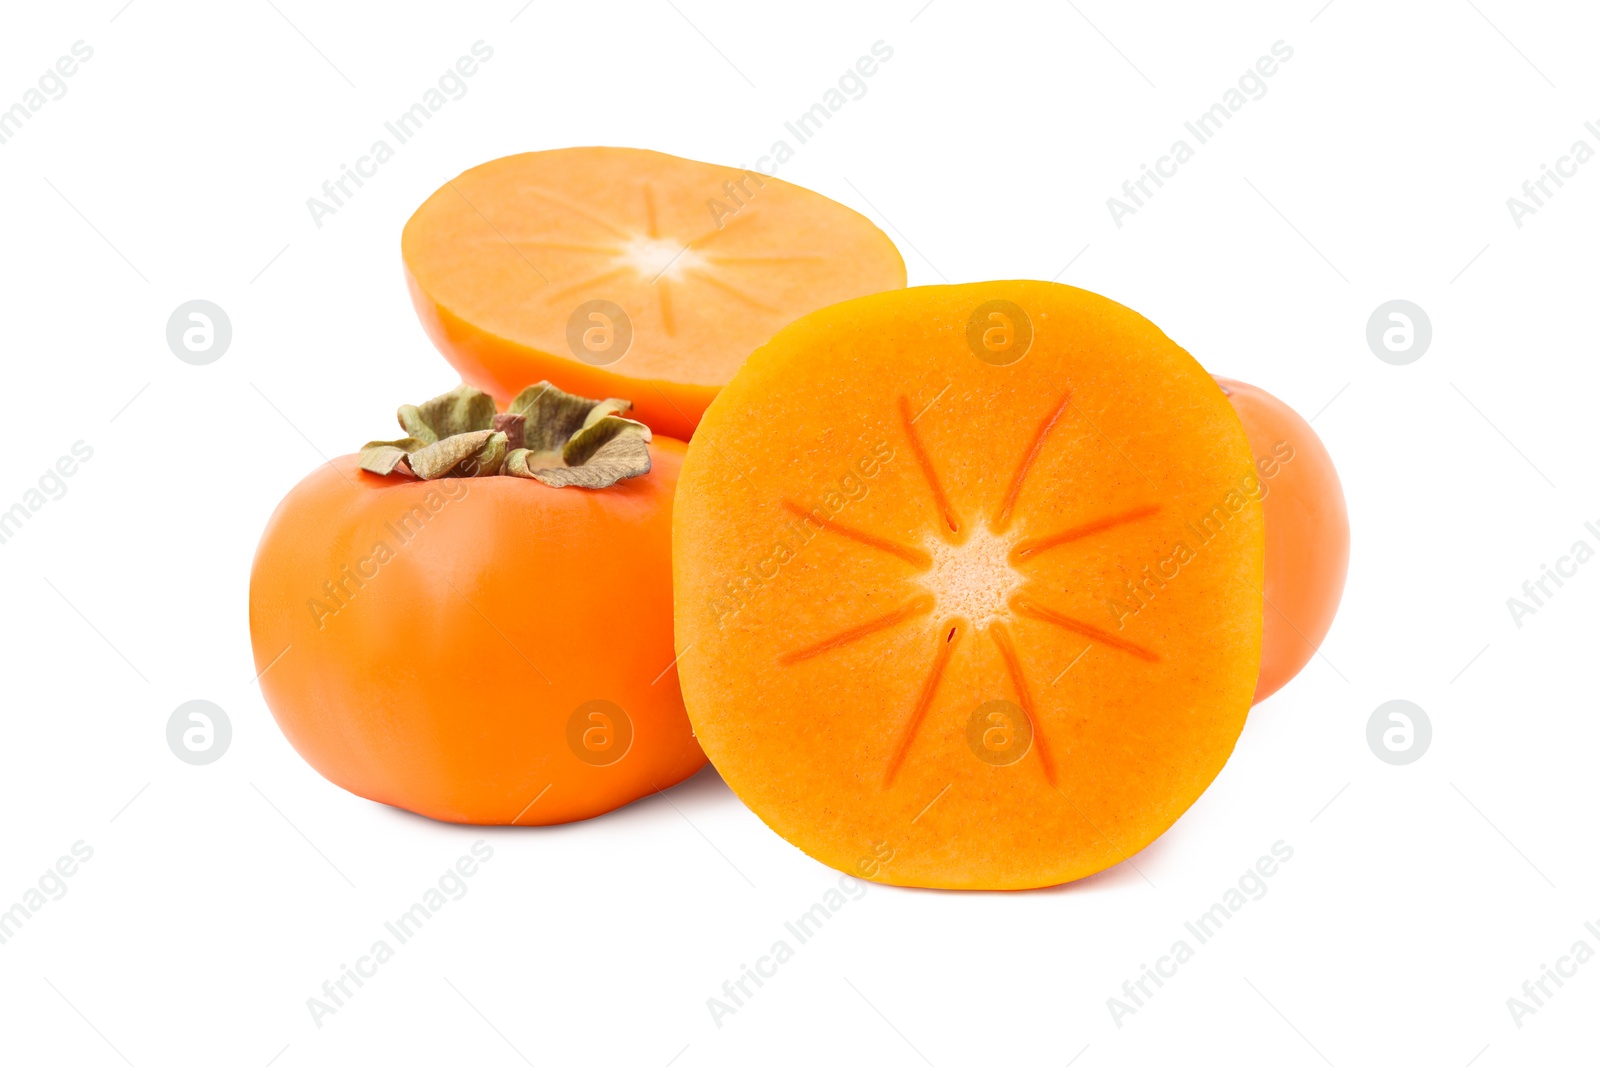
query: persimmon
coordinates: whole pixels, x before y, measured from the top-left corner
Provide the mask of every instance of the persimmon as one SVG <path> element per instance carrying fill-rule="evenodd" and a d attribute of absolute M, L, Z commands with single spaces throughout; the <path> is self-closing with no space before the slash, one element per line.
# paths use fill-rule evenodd
<path fill-rule="evenodd" d="M 1247 716 L 1260 667 L 1264 536 L 1259 477 L 1245 432 L 1228 400 L 1198 363 L 1139 314 L 1087 291 L 1043 282 L 1006 281 L 904 289 L 848 301 L 801 318 L 754 353 L 709 407 L 685 458 L 674 517 L 675 596 L 682 691 L 699 741 L 730 787 L 778 834 L 827 865 L 876 881 L 924 887 L 1018 889 L 1076 880 L 1123 860 L 1163 833 L 1199 796 L 1227 761 Z"/>
<path fill-rule="evenodd" d="M 635 416 L 658 432 L 687 440 L 705 407 L 749 352 L 798 315 L 842 300 L 905 285 L 905 263 L 889 238 L 862 215 L 817 193 L 764 174 L 630 148 L 584 147 L 512 155 L 477 166 L 449 181 L 420 206 L 403 229 L 402 252 L 412 300 L 431 339 L 466 381 L 504 401 L 539 378 L 583 395 L 626 395 L 635 401 Z"/>
<path fill-rule="evenodd" d="M 1330 455 L 1310 425 L 1287 404 L 1258 387 L 1218 376 L 1217 380 L 1242 422 L 1267 491 L 1262 501 L 1266 527 L 1262 664 L 1254 701 L 1265 700 L 1299 673 L 1319 648 L 1333 622 L 1347 577 L 1350 542 L 1348 517 L 1341 484 Z"/>
<path fill-rule="evenodd" d="M 290 492 L 272 515 L 256 553 L 250 584 L 250 627 L 262 694 L 287 739 L 319 773 L 354 794 L 450 822 L 524 825 L 558 823 L 595 816 L 682 780 L 705 763 L 686 719 L 674 671 L 669 551 L 672 501 L 685 446 L 622 416 L 628 402 L 583 400 L 542 383 L 521 393 L 502 414 L 488 395 L 465 386 L 422 405 L 399 409 L 406 438 L 372 444 L 318 468 Z"/>

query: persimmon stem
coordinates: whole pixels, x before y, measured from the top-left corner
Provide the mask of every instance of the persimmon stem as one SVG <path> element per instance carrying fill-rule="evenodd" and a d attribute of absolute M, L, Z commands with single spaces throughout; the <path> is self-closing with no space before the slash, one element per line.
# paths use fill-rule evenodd
<path fill-rule="evenodd" d="M 360 450 L 359 468 L 383 476 L 405 471 L 422 480 L 452 477 L 506 476 L 531 478 L 553 487 L 607 488 L 622 479 L 646 474 L 651 468 L 649 427 L 620 415 L 632 407 L 631 401 L 618 399 L 594 400 L 568 394 L 543 381 L 522 391 L 504 412 L 498 412 L 491 396 L 464 384 L 421 405 L 402 405 L 397 416 L 407 436 L 399 440 L 370 442 Z"/>
<path fill-rule="evenodd" d="M 505 412 L 495 414 L 492 421 L 493 430 L 506 433 L 508 451 L 525 447 L 525 433 L 526 415 Z"/>

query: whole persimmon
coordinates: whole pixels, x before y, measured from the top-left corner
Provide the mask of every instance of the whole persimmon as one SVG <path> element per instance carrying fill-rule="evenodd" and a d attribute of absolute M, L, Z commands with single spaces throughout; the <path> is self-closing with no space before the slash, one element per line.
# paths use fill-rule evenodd
<path fill-rule="evenodd" d="M 1262 662 L 1254 702 L 1265 700 L 1295 676 L 1316 653 L 1331 626 L 1346 582 L 1350 543 L 1348 516 L 1341 484 L 1328 451 L 1307 422 L 1284 402 L 1254 385 L 1216 377 L 1244 426 L 1261 478 L 1266 541 Z"/>
<path fill-rule="evenodd" d="M 398 413 L 406 438 L 372 444 L 317 469 L 290 492 L 272 515 L 255 556 L 250 585 L 250 633 L 263 697 L 290 743 L 322 776 L 355 794 L 445 821 L 480 824 L 551 824 L 592 817 L 679 782 L 705 764 L 684 710 L 675 673 L 670 558 L 671 505 L 685 446 L 621 415 L 628 402 L 583 400 L 542 383 L 528 388 L 501 414 L 489 396 L 466 386 Z"/>

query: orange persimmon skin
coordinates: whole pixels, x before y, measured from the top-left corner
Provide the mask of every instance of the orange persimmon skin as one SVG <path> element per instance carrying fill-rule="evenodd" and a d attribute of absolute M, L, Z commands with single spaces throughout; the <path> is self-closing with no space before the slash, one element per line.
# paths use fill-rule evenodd
<path fill-rule="evenodd" d="M 685 445 L 659 436 L 651 443 L 652 471 L 604 489 L 552 488 L 532 480 L 502 476 L 426 481 L 361 472 L 354 456 L 342 457 L 308 475 L 279 505 L 262 536 L 251 575 L 250 620 L 255 662 L 264 698 L 290 743 L 320 774 L 356 795 L 457 823 L 543 825 L 593 817 L 683 780 L 705 764 L 683 708 L 673 661 L 670 538 L 672 500 Z M 569 743 L 569 718 L 591 699 L 620 706 L 632 727 L 631 747 L 608 766 L 585 761 Z"/>
<path fill-rule="evenodd" d="M 1268 495 L 1262 500 L 1266 536 L 1264 621 L 1261 671 L 1254 700 L 1259 704 L 1291 680 L 1316 653 L 1333 622 L 1346 583 L 1350 544 L 1348 516 L 1341 484 L 1329 453 L 1308 423 L 1285 403 L 1256 386 L 1218 377 L 1245 429 Z"/>
<path fill-rule="evenodd" d="M 547 379 L 580 396 L 626 396 L 635 399 L 629 416 L 650 425 L 656 433 L 686 441 L 721 386 L 631 378 L 611 368 L 593 366 L 534 348 L 485 330 L 461 318 L 427 294 L 408 265 L 404 271 L 408 289 L 423 328 L 439 351 L 445 354 L 462 378 L 505 403 L 530 383 Z"/>

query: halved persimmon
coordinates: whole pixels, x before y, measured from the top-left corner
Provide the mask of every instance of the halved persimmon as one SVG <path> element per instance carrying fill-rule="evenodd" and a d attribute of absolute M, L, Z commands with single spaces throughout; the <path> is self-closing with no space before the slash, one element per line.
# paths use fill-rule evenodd
<path fill-rule="evenodd" d="M 587 147 L 518 154 L 473 167 L 439 189 L 411 216 L 402 235 L 402 252 L 413 302 L 431 339 L 467 381 L 504 401 L 541 378 L 582 396 L 621 395 L 635 401 L 634 416 L 661 433 L 687 440 L 711 399 L 753 349 L 803 313 L 849 298 L 905 285 L 904 262 L 887 235 L 858 213 L 813 191 L 761 174 L 636 148 Z"/>
<path fill-rule="evenodd" d="M 1082 878 L 1131 856 L 1167 829 L 1214 779 L 1234 747 L 1256 688 L 1262 633 L 1263 524 L 1257 474 L 1246 435 L 1226 397 L 1195 360 L 1134 311 L 1082 290 L 1042 282 L 1013 281 L 904 289 L 850 301 L 801 318 L 753 354 L 708 410 L 685 460 L 674 512 L 674 561 L 679 675 L 696 737 L 733 790 L 779 834 L 825 864 L 876 881 L 927 887 L 1014 889 Z"/>
<path fill-rule="evenodd" d="M 1256 386 L 1220 377 L 1216 379 L 1239 415 L 1256 458 L 1257 467 L 1266 490 L 1262 500 L 1266 534 L 1264 590 L 1265 608 L 1261 670 L 1254 701 L 1265 700 L 1299 673 L 1319 649 L 1330 628 L 1342 596 L 1348 570 L 1350 530 L 1342 487 L 1329 453 L 1307 421 L 1284 402 Z"/>

